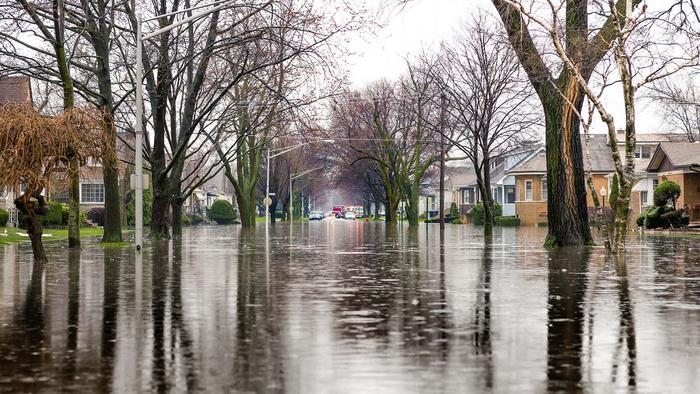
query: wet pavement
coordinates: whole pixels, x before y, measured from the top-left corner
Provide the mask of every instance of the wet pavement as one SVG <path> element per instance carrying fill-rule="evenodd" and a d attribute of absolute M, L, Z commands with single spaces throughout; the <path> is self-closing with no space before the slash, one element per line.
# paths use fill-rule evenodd
<path fill-rule="evenodd" d="M 92 391 L 358 393 L 527 392 L 564 391 L 611 392 L 695 392 L 700 386 L 700 240 L 665 237 L 634 237 L 625 261 L 608 259 L 600 248 L 547 252 L 540 247 L 546 230 L 530 228 L 496 228 L 492 242 L 485 246 L 479 228 L 449 225 L 442 239 L 436 225 L 389 230 L 381 223 L 326 221 L 290 226 L 278 223 L 267 234 L 263 225 L 251 233 L 238 227 L 188 227 L 181 241 L 150 243 L 139 259 L 130 248 L 104 248 L 88 243 L 80 253 L 71 253 L 59 243 L 47 243 L 50 263 L 40 270 L 32 267 L 29 245 L 0 247 L 0 392 Z"/>

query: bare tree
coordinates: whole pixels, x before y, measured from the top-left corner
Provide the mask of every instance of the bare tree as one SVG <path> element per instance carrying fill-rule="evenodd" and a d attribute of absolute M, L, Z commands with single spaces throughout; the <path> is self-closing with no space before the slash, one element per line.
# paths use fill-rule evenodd
<path fill-rule="evenodd" d="M 605 11 L 610 14 L 612 23 L 608 26 L 613 37 L 609 45 L 612 49 L 612 55 L 616 65 L 624 100 L 625 116 L 625 134 L 624 155 L 618 150 L 617 133 L 614 117 L 586 78 L 575 65 L 575 61 L 567 52 L 565 44 L 559 36 L 560 26 L 556 15 L 549 19 L 542 18 L 522 10 L 529 18 L 540 26 L 548 33 L 557 55 L 571 72 L 573 79 L 606 125 L 611 155 L 620 187 L 615 208 L 615 226 L 611 241 L 606 243 L 614 253 L 624 253 L 630 212 L 629 208 L 631 192 L 634 183 L 636 136 L 636 95 L 639 89 L 650 83 L 661 80 L 684 69 L 697 66 L 700 52 L 693 43 L 699 36 L 692 25 L 684 25 L 684 19 L 681 14 L 674 13 L 672 8 L 649 9 L 645 6 L 635 11 L 630 8 L 619 8 L 613 0 L 609 0 Z M 567 102 L 571 109 L 576 110 L 575 102 Z M 556 7 L 552 0 L 548 0 L 552 9 Z M 674 32 L 673 36 L 668 36 L 668 32 Z M 577 117 L 581 119 L 581 114 L 577 112 Z M 562 98 L 567 96 L 562 92 Z"/>
<path fill-rule="evenodd" d="M 436 78 L 443 93 L 447 98 L 446 105 L 450 120 L 450 134 L 445 137 L 470 160 L 475 170 L 479 189 L 482 198 L 485 216 L 484 233 L 489 236 L 492 232 L 493 214 L 493 198 L 491 190 L 491 161 L 533 141 L 540 117 L 538 111 L 530 105 L 534 92 L 524 78 L 521 67 L 510 46 L 494 24 L 482 15 L 464 25 L 453 43 L 443 45 L 438 62 Z"/>
<path fill-rule="evenodd" d="M 684 134 L 690 143 L 700 141 L 700 94 L 693 78 L 689 76 L 686 77 L 675 81 L 669 79 L 660 81 L 652 86 L 648 97 L 660 106 L 666 123 L 676 128 L 676 130 Z"/>

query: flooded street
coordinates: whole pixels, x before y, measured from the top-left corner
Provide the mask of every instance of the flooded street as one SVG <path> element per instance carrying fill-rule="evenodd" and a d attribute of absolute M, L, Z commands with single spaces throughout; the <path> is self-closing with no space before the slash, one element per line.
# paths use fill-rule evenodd
<path fill-rule="evenodd" d="M 691 392 L 700 387 L 700 240 L 668 237 L 633 237 L 626 261 L 608 259 L 601 248 L 546 252 L 541 246 L 546 228 L 495 228 L 493 242 L 485 247 L 480 227 L 448 225 L 442 241 L 436 224 L 410 232 L 406 226 L 391 231 L 382 224 L 328 220 L 289 226 L 277 223 L 267 234 L 262 224 L 252 234 L 236 226 L 187 228 L 181 241 L 148 243 L 141 258 L 135 258 L 133 248 L 105 248 L 90 243 L 78 254 L 48 242 L 49 264 L 42 270 L 33 270 L 29 245 L 0 247 L 0 392 L 109 391 L 351 393 L 535 392 L 556 391 L 627 392 Z"/>

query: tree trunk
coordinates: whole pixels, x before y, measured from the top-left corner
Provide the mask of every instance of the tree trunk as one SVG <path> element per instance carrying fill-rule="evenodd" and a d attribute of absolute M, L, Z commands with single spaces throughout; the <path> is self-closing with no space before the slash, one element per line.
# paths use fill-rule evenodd
<path fill-rule="evenodd" d="M 151 227 L 151 233 L 154 238 L 170 238 L 168 218 L 171 200 L 162 186 L 158 187 L 154 183 L 153 193 Z"/>
<path fill-rule="evenodd" d="M 76 248 L 80 246 L 80 164 L 77 158 L 74 157 L 69 160 L 69 195 L 68 240 L 69 248 Z"/>
<path fill-rule="evenodd" d="M 41 224 L 36 215 L 45 215 L 48 211 L 48 207 L 45 202 L 44 197 L 40 195 L 36 197 L 38 204 L 38 208 L 32 200 L 28 196 L 24 195 L 14 200 L 15 207 L 26 216 L 27 232 L 31 242 L 35 263 L 42 264 L 48 262 L 45 252 L 42 239 L 43 229 Z"/>
<path fill-rule="evenodd" d="M 121 209 L 119 183 L 118 161 L 116 155 L 107 154 L 102 157 L 104 192 L 105 199 L 104 206 L 104 226 L 102 242 L 122 242 L 121 224 L 122 218 L 120 213 Z M 112 118 L 105 107 L 105 132 L 107 136 L 105 144 L 110 145 L 106 148 L 116 150 L 116 132 Z"/>
<path fill-rule="evenodd" d="M 589 228 L 582 151 L 579 130 L 579 119 L 571 107 L 560 97 L 558 92 L 553 91 L 542 104 L 545 112 L 548 200 L 548 234 L 544 245 L 548 248 L 566 246 L 582 246 L 592 244 L 592 236 Z M 570 77 L 562 90 L 580 113 L 583 102 L 583 96 L 575 80 Z"/>
<path fill-rule="evenodd" d="M 409 223 L 409 227 L 414 227 L 418 225 L 419 221 L 419 196 L 418 187 L 414 187 L 409 194 L 409 198 L 406 211 L 407 211 L 407 218 Z M 426 203 L 426 220 L 427 218 L 428 207 Z"/>
<path fill-rule="evenodd" d="M 391 224 L 398 224 L 398 208 L 400 200 L 398 193 L 394 192 L 392 193 L 387 193 L 387 204 L 385 208 L 385 219 L 386 223 Z"/>
<path fill-rule="evenodd" d="M 182 235 L 183 226 L 182 222 L 183 216 L 183 207 L 184 201 L 178 198 L 174 198 L 171 203 L 172 217 L 172 231 L 173 237 L 181 237 Z"/>

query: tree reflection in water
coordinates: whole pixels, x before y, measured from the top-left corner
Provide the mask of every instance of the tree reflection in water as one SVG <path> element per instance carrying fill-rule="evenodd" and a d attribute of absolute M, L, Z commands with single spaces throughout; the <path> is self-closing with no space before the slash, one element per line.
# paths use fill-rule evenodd
<path fill-rule="evenodd" d="M 586 275 L 589 263 L 590 253 L 588 249 L 572 248 L 559 248 L 549 252 L 548 277 L 548 309 L 547 358 L 547 375 L 550 391 L 564 390 L 569 391 L 576 391 L 581 389 L 582 376 L 582 354 L 585 296 L 587 285 Z"/>
<path fill-rule="evenodd" d="M 473 345 L 476 354 L 484 357 L 483 363 L 484 367 L 484 380 L 486 388 L 493 389 L 493 369 L 492 348 L 491 325 L 491 297 L 492 293 L 491 284 L 491 275 L 493 256 L 493 241 L 492 236 L 486 236 L 484 240 L 483 253 L 483 257 L 479 273 L 478 288 L 476 294 L 476 300 L 475 307 Z"/>
<path fill-rule="evenodd" d="M 284 360 L 284 344 L 280 335 L 284 317 L 282 306 L 272 301 L 276 290 L 272 287 L 269 295 L 266 282 L 268 277 L 263 259 L 258 259 L 254 229 L 242 229 L 238 241 L 238 276 L 236 307 L 236 341 L 232 383 L 234 391 L 253 392 L 266 392 L 283 390 L 285 381 Z M 273 272 L 284 275 L 284 262 L 273 258 L 275 262 Z M 277 278 L 276 283 L 284 282 Z"/>

